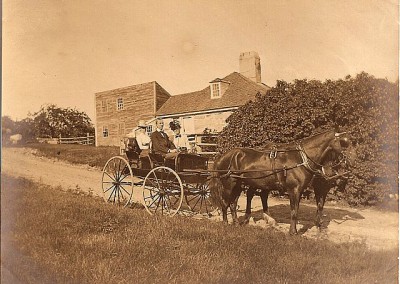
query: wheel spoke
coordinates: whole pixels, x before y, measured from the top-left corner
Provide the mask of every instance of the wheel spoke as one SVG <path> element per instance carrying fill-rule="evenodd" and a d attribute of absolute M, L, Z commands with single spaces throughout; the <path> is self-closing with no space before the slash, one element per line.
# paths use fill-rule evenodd
<path fill-rule="evenodd" d="M 122 174 L 121 175 L 119 178 L 119 182 L 121 182 L 126 178 L 130 176 L 128 173 L 128 175 Z"/>
<path fill-rule="evenodd" d="M 104 191 L 105 194 L 107 192 L 116 185 L 112 184 L 109 188 Z"/>
<path fill-rule="evenodd" d="M 110 195 L 109 196 L 108 200 L 106 201 L 110 201 L 111 198 L 114 194 L 115 196 L 115 188 L 116 188 L 114 184 L 112 187 L 113 189 Z"/>
<path fill-rule="evenodd" d="M 130 195 L 130 194 L 121 184 L 120 187 L 121 190 L 120 190 L 122 194 L 122 189 L 126 194 Z"/>
<path fill-rule="evenodd" d="M 155 211 L 157 211 L 158 207 L 159 207 L 161 200 L 162 202 L 163 197 L 161 195 L 160 197 L 159 195 L 158 200 Z"/>
<path fill-rule="evenodd" d="M 106 171 L 104 173 L 108 176 L 109 176 L 111 180 L 115 181 L 115 177 L 111 177 Z"/>
<path fill-rule="evenodd" d="M 197 197 L 197 200 L 194 205 L 193 207 L 195 208 L 196 207 L 200 200 L 202 200 L 202 199 L 201 195 L 198 199 Z M 200 208 L 201 210 L 201 206 L 200 204 Z M 202 204 L 202 203 L 201 202 L 201 204 Z"/>
<path fill-rule="evenodd" d="M 123 161 L 119 160 L 118 168 L 117 172 L 118 174 L 118 178 L 120 178 L 122 174 L 121 167 L 121 162 Z"/>
<path fill-rule="evenodd" d="M 150 199 L 154 202 L 152 202 L 147 206 L 151 208 L 155 203 L 155 202 L 159 201 L 160 197 L 158 194 L 157 196 L 153 196 L 156 198 L 148 197 L 144 199 Z"/>
<path fill-rule="evenodd" d="M 157 185 L 156 185 L 152 179 L 147 180 L 153 185 L 153 189 L 155 189 Z"/>

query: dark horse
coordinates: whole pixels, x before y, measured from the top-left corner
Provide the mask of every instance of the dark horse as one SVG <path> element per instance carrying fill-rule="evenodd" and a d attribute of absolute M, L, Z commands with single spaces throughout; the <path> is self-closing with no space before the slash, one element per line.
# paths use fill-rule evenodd
<path fill-rule="evenodd" d="M 284 146 L 274 147 L 268 150 L 257 150 L 245 148 L 238 148 L 229 151 L 215 161 L 210 183 L 211 195 L 216 205 L 220 207 L 223 215 L 223 221 L 227 224 L 227 210 L 230 206 L 233 222 L 238 223 L 236 208 L 238 199 L 245 185 L 252 189 L 260 189 L 263 196 L 261 197 L 264 209 L 264 217 L 268 223 L 273 219 L 269 216 L 267 204 L 268 191 L 278 188 L 289 193 L 291 213 L 290 234 L 296 234 L 297 215 L 301 196 L 314 176 L 324 174 L 324 166 L 320 163 L 336 163 L 340 162 L 336 157 L 344 157 L 344 151 L 350 144 L 348 138 L 341 134 L 331 130 L 305 139 L 299 143 L 289 143 Z"/>

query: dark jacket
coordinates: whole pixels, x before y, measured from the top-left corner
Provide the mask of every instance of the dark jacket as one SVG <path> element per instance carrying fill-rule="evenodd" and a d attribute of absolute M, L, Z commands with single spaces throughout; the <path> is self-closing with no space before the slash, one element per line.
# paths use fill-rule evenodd
<path fill-rule="evenodd" d="M 152 152 L 156 154 L 160 154 L 164 155 L 167 154 L 169 149 L 176 149 L 175 145 L 170 141 L 166 133 L 164 132 L 154 131 L 151 135 L 152 148 Z"/>

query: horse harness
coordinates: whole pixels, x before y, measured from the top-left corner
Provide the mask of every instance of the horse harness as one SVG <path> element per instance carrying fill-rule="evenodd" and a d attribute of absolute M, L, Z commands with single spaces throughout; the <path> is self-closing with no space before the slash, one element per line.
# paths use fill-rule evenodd
<path fill-rule="evenodd" d="M 270 176 L 275 175 L 277 182 L 280 187 L 284 186 L 278 175 L 279 173 L 284 172 L 284 177 L 286 180 L 287 171 L 303 166 L 309 171 L 313 174 L 312 180 L 316 176 L 320 176 L 327 180 L 331 180 L 347 174 L 347 172 L 340 174 L 337 173 L 333 176 L 328 176 L 325 171 L 324 166 L 316 162 L 309 157 L 305 151 L 301 144 L 297 144 L 296 149 L 283 150 L 279 150 L 275 144 L 270 151 L 268 156 L 271 161 L 271 171 L 267 171 L 270 173 L 255 177 L 247 177 L 242 175 L 253 172 L 265 172 L 265 170 L 258 170 L 236 171 L 232 171 L 231 168 L 233 157 L 231 159 L 227 172 L 220 176 L 219 178 L 223 178 L 230 177 L 242 179 L 261 179 L 266 178 Z M 289 152 L 291 151 L 298 151 L 301 157 L 302 162 L 294 166 L 288 167 L 286 165 L 282 168 L 276 169 L 276 161 L 279 152 Z M 341 164 L 345 160 L 345 156 L 341 154 L 341 157 L 337 163 L 331 167 L 333 168 Z M 318 168 L 313 167 L 311 163 L 317 166 Z"/>

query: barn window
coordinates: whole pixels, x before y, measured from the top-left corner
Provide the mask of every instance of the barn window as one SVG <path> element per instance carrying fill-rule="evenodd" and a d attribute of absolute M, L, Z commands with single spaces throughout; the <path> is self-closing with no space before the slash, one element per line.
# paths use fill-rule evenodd
<path fill-rule="evenodd" d="M 102 129 L 103 137 L 108 137 L 109 135 L 108 126 L 103 126 L 103 131 Z"/>
<path fill-rule="evenodd" d="M 107 112 L 107 104 L 106 100 L 102 100 L 101 102 L 101 106 L 102 112 Z"/>
<path fill-rule="evenodd" d="M 211 98 L 219 98 L 221 96 L 220 91 L 220 84 L 219 82 L 217 83 L 212 83 L 211 86 Z"/>
<path fill-rule="evenodd" d="M 124 108 L 123 98 L 118 98 L 117 101 L 117 110 L 123 110 Z"/>
<path fill-rule="evenodd" d="M 125 129 L 125 123 L 121 122 L 123 123 L 119 123 L 118 127 L 118 131 L 119 135 L 124 135 Z"/>

